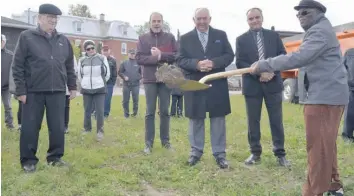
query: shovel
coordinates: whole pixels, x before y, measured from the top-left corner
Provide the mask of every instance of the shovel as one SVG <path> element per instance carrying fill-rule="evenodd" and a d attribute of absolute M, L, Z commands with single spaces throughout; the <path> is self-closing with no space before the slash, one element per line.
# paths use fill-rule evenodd
<path fill-rule="evenodd" d="M 211 74 L 205 76 L 198 81 L 194 80 L 192 80 L 184 79 L 179 82 L 179 88 L 183 91 L 195 91 L 207 89 L 211 87 L 211 85 L 205 84 L 205 82 L 228 77 L 236 75 L 240 75 L 250 73 L 252 72 L 252 68 L 242 68 L 244 69 L 239 69 L 228 71 Z"/>

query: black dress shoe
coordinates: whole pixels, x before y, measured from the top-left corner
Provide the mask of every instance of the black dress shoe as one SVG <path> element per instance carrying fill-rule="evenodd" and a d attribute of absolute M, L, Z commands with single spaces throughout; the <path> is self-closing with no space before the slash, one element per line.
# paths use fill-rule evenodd
<path fill-rule="evenodd" d="M 58 159 L 53 161 L 48 161 L 48 164 L 52 166 L 61 167 L 69 165 L 61 159 Z"/>
<path fill-rule="evenodd" d="M 245 164 L 248 165 L 253 165 L 260 162 L 261 161 L 261 157 L 256 155 L 251 154 L 245 161 Z"/>
<path fill-rule="evenodd" d="M 225 158 L 217 158 L 216 161 L 218 165 L 221 169 L 225 169 L 229 167 L 229 166 Z"/>
<path fill-rule="evenodd" d="M 32 164 L 25 164 L 27 165 L 23 165 L 23 167 L 22 167 L 25 172 L 27 173 L 31 173 L 36 171 L 36 166 Z"/>
<path fill-rule="evenodd" d="M 291 165 L 289 161 L 284 157 L 278 157 L 278 162 L 280 166 L 286 167 L 290 167 Z"/>
<path fill-rule="evenodd" d="M 190 156 L 187 162 L 187 163 L 189 166 L 193 166 L 197 164 L 200 160 L 201 159 L 195 156 Z"/>

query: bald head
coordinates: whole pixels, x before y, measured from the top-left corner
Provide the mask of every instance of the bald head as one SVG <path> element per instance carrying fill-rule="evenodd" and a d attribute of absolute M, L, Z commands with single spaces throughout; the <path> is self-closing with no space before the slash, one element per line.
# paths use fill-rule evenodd
<path fill-rule="evenodd" d="M 195 14 L 193 19 L 196 27 L 199 31 L 204 32 L 208 31 L 209 26 L 211 19 L 210 15 L 210 11 L 206 8 L 198 8 L 197 10 L 196 8 Z"/>

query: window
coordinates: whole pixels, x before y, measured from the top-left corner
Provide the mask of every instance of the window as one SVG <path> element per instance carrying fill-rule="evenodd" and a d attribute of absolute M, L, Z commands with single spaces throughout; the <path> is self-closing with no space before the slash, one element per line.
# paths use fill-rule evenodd
<path fill-rule="evenodd" d="M 74 24 L 74 30 L 77 32 L 82 32 L 82 22 L 78 21 L 75 21 Z"/>
<path fill-rule="evenodd" d="M 121 43 L 121 54 L 127 54 L 127 44 L 125 43 Z"/>

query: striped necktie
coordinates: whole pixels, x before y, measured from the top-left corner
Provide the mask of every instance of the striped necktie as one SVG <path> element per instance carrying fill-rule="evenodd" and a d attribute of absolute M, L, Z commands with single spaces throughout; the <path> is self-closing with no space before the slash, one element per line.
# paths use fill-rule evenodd
<path fill-rule="evenodd" d="M 264 48 L 262 40 L 260 34 L 260 32 L 257 32 L 257 45 L 259 57 L 259 60 L 264 59 Z"/>
<path fill-rule="evenodd" d="M 207 44 L 205 36 L 206 36 L 206 33 L 202 32 L 200 34 L 200 41 L 202 45 L 204 52 L 206 50 L 206 46 Z"/>

